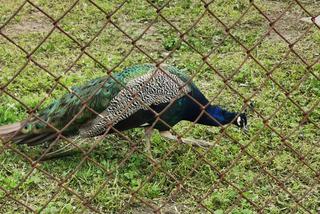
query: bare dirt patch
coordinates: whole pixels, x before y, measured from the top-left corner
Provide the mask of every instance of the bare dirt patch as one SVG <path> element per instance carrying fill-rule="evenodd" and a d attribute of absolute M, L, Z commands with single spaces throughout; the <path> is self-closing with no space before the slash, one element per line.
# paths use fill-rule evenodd
<path fill-rule="evenodd" d="M 291 8 L 287 11 L 284 14 L 285 8 L 288 6 L 287 3 L 275 1 L 268 1 L 267 4 L 271 6 L 268 8 L 272 8 L 272 10 L 266 11 L 266 15 L 273 21 L 274 21 L 283 13 L 284 13 L 279 20 L 275 21 L 274 27 L 282 36 L 288 40 L 288 41 L 293 42 L 299 38 L 306 30 L 308 27 L 308 23 L 304 22 L 300 20 L 301 18 L 306 17 L 307 13 L 306 15 L 301 8 Z M 282 39 L 275 31 L 271 31 L 269 39 L 277 41 Z"/>
<path fill-rule="evenodd" d="M 4 30 L 3 31 L 6 35 L 13 36 L 32 33 L 40 33 L 47 32 L 52 28 L 52 24 L 50 22 L 42 13 L 38 12 L 34 12 L 27 18 L 29 19 L 22 18 L 19 22 L 12 24 L 9 21 L 9 24 L 5 26 Z"/>
<path fill-rule="evenodd" d="M 300 14 L 294 13 L 288 13 L 288 12 L 284 15 L 285 16 L 275 23 L 275 29 L 290 42 L 293 42 L 299 38 L 304 32 L 307 28 L 307 23 L 305 23 L 300 20 L 300 18 L 304 17 Z M 272 38 L 279 38 L 280 40 L 280 36 L 278 35 L 273 31 L 272 30 L 271 37 Z"/>

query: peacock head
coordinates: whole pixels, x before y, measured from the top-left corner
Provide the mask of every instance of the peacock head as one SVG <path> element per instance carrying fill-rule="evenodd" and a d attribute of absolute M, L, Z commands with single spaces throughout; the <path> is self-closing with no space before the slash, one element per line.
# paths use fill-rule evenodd
<path fill-rule="evenodd" d="M 247 117 L 245 113 L 241 113 L 236 119 L 234 122 L 235 125 L 239 127 L 245 131 L 247 131 L 248 130 L 247 125 Z"/>

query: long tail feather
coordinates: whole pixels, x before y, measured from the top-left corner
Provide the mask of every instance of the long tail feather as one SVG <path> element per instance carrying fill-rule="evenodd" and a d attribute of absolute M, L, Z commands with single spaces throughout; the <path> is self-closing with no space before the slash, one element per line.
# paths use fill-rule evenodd
<path fill-rule="evenodd" d="M 57 133 L 52 130 L 48 129 L 44 130 L 40 133 L 39 134 L 31 133 L 22 133 L 21 130 L 24 125 L 25 127 L 26 121 L 22 121 L 17 123 L 1 126 L 0 127 L 0 143 L 3 139 L 5 143 L 7 142 L 11 142 L 15 144 L 26 144 L 29 146 L 34 146 L 48 142 L 50 142 L 55 141 L 58 135 Z M 81 152 L 80 150 L 73 148 L 71 144 L 67 144 L 67 145 L 57 150 L 50 151 L 50 152 L 43 157 L 42 156 L 41 161 L 49 160 L 52 159 L 59 158 Z M 64 133 L 65 136 L 70 136 L 66 133 Z"/>
<path fill-rule="evenodd" d="M 56 136 L 56 133 L 50 132 L 49 130 L 46 132 L 38 134 L 28 133 L 30 134 L 25 134 L 20 131 L 25 122 L 23 121 L 12 124 L 1 126 L 0 127 L 0 139 L 5 141 L 5 142 L 9 140 L 16 144 L 26 144 L 30 146 L 33 146 L 41 144 L 50 141 L 54 140 Z"/>
<path fill-rule="evenodd" d="M 24 122 L 18 122 L 16 123 L 10 124 L 8 125 L 0 126 L 0 139 L 1 139 L 5 141 L 7 140 L 11 137 L 17 134 L 22 127 L 23 123 Z"/>
<path fill-rule="evenodd" d="M 30 146 L 35 146 L 46 142 L 50 142 L 54 140 L 57 136 L 57 134 L 55 133 L 45 133 L 40 136 L 30 139 L 29 140 L 24 142 L 26 144 Z"/>

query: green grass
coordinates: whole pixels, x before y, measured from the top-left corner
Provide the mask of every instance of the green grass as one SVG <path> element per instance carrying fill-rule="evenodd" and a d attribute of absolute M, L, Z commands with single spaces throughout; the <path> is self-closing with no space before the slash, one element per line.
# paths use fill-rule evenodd
<path fill-rule="evenodd" d="M 166 203 L 162 211 L 169 213 L 203 213 L 208 211 L 199 206 L 196 199 L 203 199 L 201 203 L 214 213 L 256 213 L 260 206 L 267 213 L 306 213 L 304 209 L 296 203 L 296 198 L 301 205 L 312 213 L 316 213 L 320 206 L 319 175 L 320 166 L 319 131 L 312 122 L 319 123 L 320 113 L 318 106 L 310 113 L 309 120 L 300 126 L 303 116 L 302 111 L 287 98 L 281 88 L 290 91 L 290 98 L 305 111 L 309 111 L 318 102 L 320 94 L 319 74 L 320 68 L 319 62 L 308 70 L 301 60 L 293 53 L 286 55 L 289 46 L 282 38 L 273 32 L 250 52 L 268 71 L 281 62 L 271 75 L 276 82 L 267 79 L 266 71 L 252 59 L 246 59 L 246 51 L 230 36 L 226 36 L 223 27 L 214 18 L 207 14 L 187 33 L 186 40 L 192 47 L 181 41 L 177 31 L 157 15 L 156 11 L 147 1 L 128 1 L 111 19 L 132 38 L 137 38 L 155 18 L 155 22 L 136 44 L 157 61 L 164 59 L 171 50 L 176 50 L 165 62 L 185 69 L 190 75 L 196 73 L 194 81 L 209 99 L 215 98 L 213 102 L 235 111 L 241 109 L 243 101 L 239 94 L 248 98 L 254 93 L 255 110 L 260 114 L 251 112 L 249 116 L 250 130 L 249 136 L 245 136 L 236 127 L 229 127 L 221 138 L 220 129 L 183 122 L 174 127 L 175 131 L 186 136 L 206 140 L 216 144 L 209 151 L 178 144 L 164 140 L 157 133 L 152 137 L 153 155 L 158 160 L 164 159 L 156 171 L 146 157 L 142 130 L 137 129 L 124 132 L 137 146 L 135 151 L 128 157 L 133 148 L 131 143 L 119 136 L 109 136 L 90 153 L 89 157 L 100 164 L 100 167 L 90 160 L 86 160 L 80 165 L 82 158 L 80 154 L 58 160 L 43 162 L 35 170 L 21 154 L 0 145 L 0 213 L 26 213 L 31 211 L 14 200 L 19 200 L 33 209 L 45 213 L 93 213 L 76 195 L 86 199 L 90 207 L 105 213 L 149 213 L 153 210 L 140 200 L 159 206 Z M 130 39 L 109 23 L 96 40 L 90 41 L 105 22 L 105 15 L 88 1 L 82 0 L 57 24 L 82 45 L 92 41 L 86 50 L 104 66 L 84 55 L 74 63 L 81 51 L 76 43 L 56 28 L 49 37 L 33 54 L 32 58 L 56 76 L 62 75 L 61 82 L 69 87 L 83 83 L 92 78 L 104 75 L 104 67 L 111 68 L 119 64 L 115 72 L 133 64 L 153 62 L 136 48 L 123 60 L 132 47 Z M 30 53 L 45 37 L 53 26 L 48 18 L 27 3 L 22 11 L 1 31 Z M 55 83 L 54 78 L 30 61 L 24 70 L 5 89 L 30 108 L 34 108 L 45 97 Z M 172 1 L 161 12 L 178 30 L 186 32 L 204 11 L 203 2 L 188 0 L 184 1 Z M 230 30 L 231 34 L 249 49 L 267 32 L 269 24 L 252 6 L 242 20 Z M 27 61 L 26 54 L 0 35 L 0 85 L 6 84 Z M 276 29 L 292 43 L 307 29 L 307 25 L 298 21 L 300 17 L 307 16 L 296 3 L 275 25 Z M 249 6 L 249 1 L 233 0 L 217 0 L 208 8 L 230 27 Z M 0 125 L 22 120 L 28 115 L 24 105 L 4 93 L 0 93 Z M 311 65 L 319 56 L 320 30 L 313 26 L 303 39 L 294 46 L 294 50 Z M 55 1 L 36 0 L 32 1 L 56 20 L 73 4 L 68 1 Z M 255 1 L 256 5 L 274 20 L 279 14 L 279 9 L 283 11 L 290 1 Z M 0 26 L 4 23 L 23 1 L 5 1 L 0 6 Z M 202 58 L 193 48 L 204 55 L 214 49 L 207 61 L 226 78 L 231 78 L 228 84 L 240 94 L 234 93 L 210 67 L 203 64 Z M 96 0 L 95 2 L 108 13 L 114 10 L 121 1 L 108 1 Z M 13 146 L 27 156 L 35 157 L 44 148 L 29 148 L 22 146 Z M 67 91 L 58 85 L 50 97 L 42 105 L 46 105 Z M 264 124 L 261 117 L 270 118 L 268 123 L 274 130 L 288 137 L 284 143 L 279 136 Z M 317 13 L 314 1 L 310 1 L 303 4 L 313 14 Z M 154 5 L 161 6 L 167 1 L 153 0 Z M 234 76 L 233 74 L 245 59 L 244 64 Z M 300 157 L 304 157 L 304 161 L 310 168 L 301 162 Z M 177 185 L 178 181 L 184 183 L 182 188 Z M 10 197 L 6 196 L 4 190 L 10 192 Z M 138 190 L 133 198 L 130 193 Z M 88 145 L 98 142 L 93 139 Z M 302 156 L 297 156 L 290 147 Z M 304 82 L 296 86 L 303 77 Z M 220 178 L 217 171 L 224 174 Z M 283 188 L 276 180 L 284 184 Z"/>

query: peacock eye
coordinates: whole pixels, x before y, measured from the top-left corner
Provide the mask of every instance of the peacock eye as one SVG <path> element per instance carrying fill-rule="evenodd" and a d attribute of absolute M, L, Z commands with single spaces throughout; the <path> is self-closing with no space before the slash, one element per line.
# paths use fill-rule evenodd
<path fill-rule="evenodd" d="M 26 124 L 26 126 L 25 124 L 21 131 L 23 133 L 28 133 L 30 128 L 30 124 Z"/>
<path fill-rule="evenodd" d="M 35 126 L 34 126 L 36 130 L 40 129 L 40 127 L 41 129 L 40 124 L 36 123 Z"/>
<path fill-rule="evenodd" d="M 42 127 L 41 124 L 37 123 L 35 123 L 32 130 L 34 132 L 32 133 L 38 134 L 40 131 Z"/>

